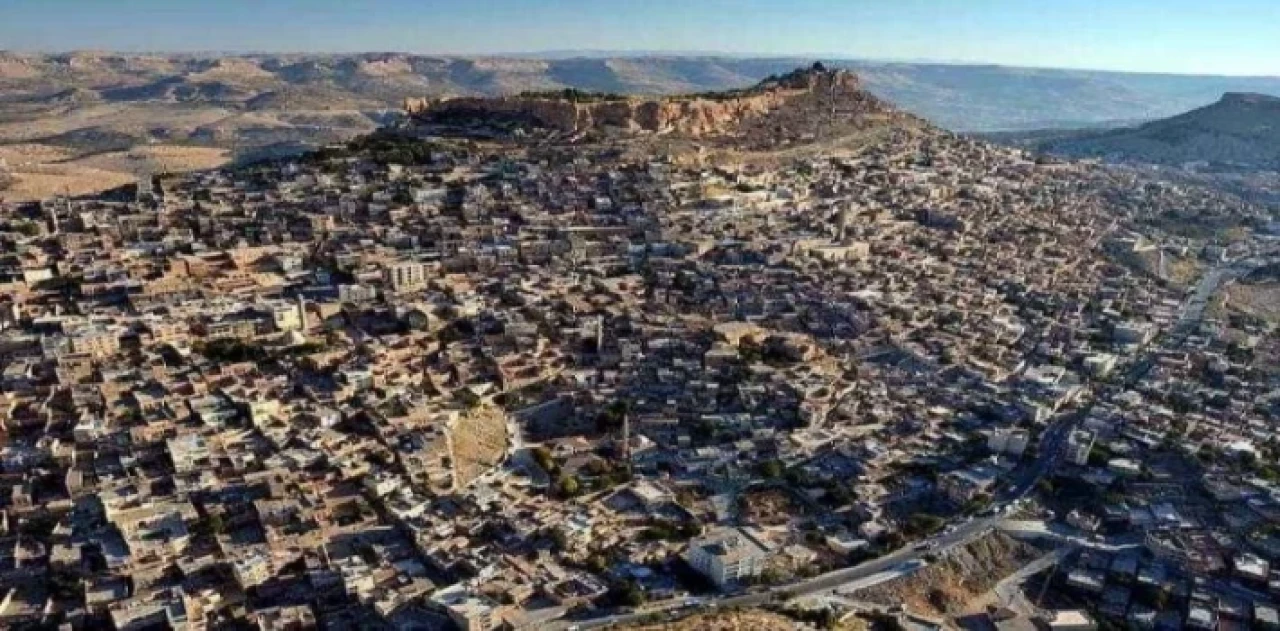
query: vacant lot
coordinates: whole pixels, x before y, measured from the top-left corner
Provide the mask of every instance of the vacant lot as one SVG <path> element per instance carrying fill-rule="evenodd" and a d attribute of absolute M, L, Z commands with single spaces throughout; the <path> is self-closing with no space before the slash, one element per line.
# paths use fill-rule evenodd
<path fill-rule="evenodd" d="M 785 491 L 778 489 L 766 489 L 768 490 L 753 491 L 743 495 L 741 501 L 742 515 L 745 520 L 752 523 L 768 526 L 786 524 L 796 516 L 805 513 L 805 507 L 798 502 Z"/>
<path fill-rule="evenodd" d="M 455 483 L 456 487 L 463 487 L 503 460 L 508 445 L 507 426 L 504 412 L 495 406 L 487 405 L 471 411 L 459 419 L 451 433 Z"/>

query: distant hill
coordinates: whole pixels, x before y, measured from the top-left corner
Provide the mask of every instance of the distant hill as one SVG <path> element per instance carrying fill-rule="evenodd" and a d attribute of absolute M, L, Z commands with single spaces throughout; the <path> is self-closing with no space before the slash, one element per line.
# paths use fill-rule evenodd
<path fill-rule="evenodd" d="M 1002 138 L 1042 152 L 1073 158 L 1101 158 L 1109 161 L 1178 166 L 1199 166 L 1202 170 L 1225 171 L 1280 170 L 1280 98 L 1256 93 L 1228 93 L 1215 103 L 1183 114 L 1133 127 L 1102 131 L 1040 132 L 1024 135 L 1010 134 Z"/>
<path fill-rule="evenodd" d="M 97 52 L 35 54 L 0 51 L 0 154 L 7 154 L 18 181 L 5 195 L 37 197 L 64 190 L 83 191 L 161 169 L 206 168 L 218 160 L 283 156 L 368 133 L 400 116 L 405 99 L 472 98 L 572 90 L 646 96 L 644 100 L 747 89 L 761 81 L 813 63 L 814 59 L 703 55 L 573 54 L 468 58 L 394 53 L 330 54 L 121 54 Z M 858 93 L 952 131 L 1020 131 L 1049 128 L 1117 126 L 1116 121 L 1152 121 L 1213 102 L 1225 92 L 1280 94 L 1280 79 L 1140 74 L 925 63 L 826 60 L 827 68 L 849 70 L 859 76 Z M 805 138 L 852 138 L 867 119 L 840 118 L 838 129 L 812 125 L 827 119 L 809 113 L 822 99 L 801 99 L 776 116 L 753 117 L 730 146 L 807 144 Z M 695 106 L 717 120 L 716 106 Z M 77 184 L 82 170 L 93 186 Z"/>
<path fill-rule="evenodd" d="M 263 109 L 274 104 L 290 109 L 334 110 L 334 102 L 366 108 L 396 107 L 407 97 L 485 96 L 570 88 L 593 91 L 665 95 L 737 89 L 808 63 L 813 59 L 697 56 L 556 56 L 516 58 L 460 58 L 391 53 L 343 54 L 280 54 L 215 57 L 194 55 L 129 55 L 102 53 L 30 54 L 0 52 L 0 104 L 48 103 L 51 97 L 77 89 L 73 103 L 101 98 L 110 103 L 180 103 Z M 1251 92 L 1280 95 L 1280 78 L 1192 76 L 1021 68 L 1000 66 L 834 60 L 826 65 L 855 71 L 871 93 L 946 128 L 958 131 L 990 131 L 1093 126 L 1120 120 L 1153 120 L 1210 103 L 1225 92 Z"/>

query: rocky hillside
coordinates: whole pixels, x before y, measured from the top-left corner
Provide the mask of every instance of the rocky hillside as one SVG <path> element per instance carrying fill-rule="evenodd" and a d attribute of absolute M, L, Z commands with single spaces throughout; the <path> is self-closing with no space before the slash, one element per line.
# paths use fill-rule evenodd
<path fill-rule="evenodd" d="M 1106 131 L 1063 134 L 1031 142 L 1031 146 L 1048 153 L 1072 157 L 1096 157 L 1111 161 L 1194 167 L 1203 170 L 1247 171 L 1260 170 L 1280 170 L 1280 98 L 1253 93 L 1227 93 L 1217 103 L 1170 118 L 1151 122 L 1137 127 Z"/>
<path fill-rule="evenodd" d="M 457 58 L 396 53 L 213 55 L 124 54 L 90 52 L 38 54 L 0 52 L 0 149 L 18 180 L 4 195 L 21 200 L 56 193 L 84 193 L 161 170 L 203 169 L 227 159 L 245 160 L 287 154 L 367 133 L 399 117 L 405 99 L 498 96 L 537 92 L 684 95 L 741 90 L 809 61 L 781 58 L 672 57 Z M 1208 103 L 1226 91 L 1280 94 L 1280 79 L 1154 75 L 957 65 L 838 61 L 828 66 L 855 71 L 865 92 L 947 129 L 978 131 L 1067 127 L 1127 120 L 1149 120 Z M 659 105 L 615 104 L 585 109 L 593 126 L 599 119 L 661 130 L 676 125 L 689 134 L 706 134 L 734 115 L 731 104 L 684 97 Z M 821 125 L 832 116 L 815 116 L 823 101 L 812 97 L 790 103 L 795 117 L 754 115 L 746 99 L 741 117 L 755 122 L 743 135 L 763 143 L 831 132 Z M 567 114 L 579 126 L 579 107 Z"/>
<path fill-rule="evenodd" d="M 956 615 L 972 600 L 990 590 L 1001 580 L 1017 571 L 1043 554 L 1041 550 L 1015 540 L 1001 533 L 992 533 L 947 553 L 937 562 L 907 577 L 898 579 L 858 592 L 855 599 L 887 605 L 904 604 L 911 611 L 933 616 Z"/>
<path fill-rule="evenodd" d="M 524 122 L 565 133 L 579 134 L 596 131 L 615 130 L 682 136 L 697 139 L 733 138 L 761 146 L 775 146 L 780 142 L 819 138 L 828 129 L 871 122 L 871 116 L 899 116 L 893 109 L 863 90 L 858 78 L 848 71 L 832 70 L 816 63 L 813 67 L 770 78 L 748 89 L 684 96 L 662 97 L 640 97 L 575 91 L 527 93 L 515 96 L 488 98 L 407 99 L 405 109 L 425 123 L 472 123 L 496 120 Z"/>

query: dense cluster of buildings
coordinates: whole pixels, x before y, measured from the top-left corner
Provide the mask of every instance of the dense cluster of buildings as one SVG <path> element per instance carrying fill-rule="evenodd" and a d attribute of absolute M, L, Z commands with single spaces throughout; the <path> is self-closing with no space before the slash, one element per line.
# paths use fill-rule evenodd
<path fill-rule="evenodd" d="M 1151 228 L 1164 216 L 1214 202 L 1198 191 L 1140 187 L 1140 204 L 1132 180 L 1085 166 L 1047 164 L 964 137 L 910 133 L 848 156 L 802 158 L 777 167 L 701 167 L 658 154 L 637 158 L 615 146 L 387 140 L 373 148 L 143 183 L 132 196 L 0 207 L 0 626 L 52 621 L 76 628 L 210 628 L 237 621 L 278 629 L 454 624 L 461 629 L 534 628 L 547 621 L 680 597 L 692 589 L 687 569 L 726 592 L 837 568 L 920 535 L 923 518 L 977 513 L 1036 456 L 1040 432 L 1133 365 L 1142 349 L 1181 318 L 1182 290 L 1115 261 L 1108 249 L 1138 249 L 1131 231 L 1195 258 L 1202 244 Z M 1269 443 L 1267 388 L 1247 374 L 1238 345 L 1201 332 L 1163 353 L 1142 387 L 1093 406 L 1067 449 L 1083 483 L 1135 480 L 1083 523 L 1125 521 L 1170 555 L 1161 568 L 1214 560 L 1189 542 L 1225 550 L 1217 518 L 1268 520 L 1270 485 L 1223 463 Z M 1235 509 L 1223 511 L 1161 495 L 1185 484 L 1151 455 L 1173 427 L 1212 446 L 1215 472 L 1203 481 Z M 1249 549 L 1218 558 L 1266 584 L 1268 551 Z"/>

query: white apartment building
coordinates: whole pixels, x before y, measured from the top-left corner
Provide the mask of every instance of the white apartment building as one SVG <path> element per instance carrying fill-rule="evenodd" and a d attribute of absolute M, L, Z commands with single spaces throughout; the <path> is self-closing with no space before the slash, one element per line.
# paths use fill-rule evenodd
<path fill-rule="evenodd" d="M 739 529 L 723 529 L 691 542 L 684 559 L 696 570 L 706 576 L 721 588 L 737 581 L 760 575 L 764 569 L 767 553 L 764 547 Z"/>

